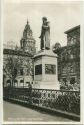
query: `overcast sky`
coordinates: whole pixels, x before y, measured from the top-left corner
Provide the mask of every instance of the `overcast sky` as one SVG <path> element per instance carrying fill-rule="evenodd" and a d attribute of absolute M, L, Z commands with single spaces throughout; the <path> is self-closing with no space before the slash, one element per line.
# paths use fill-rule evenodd
<path fill-rule="evenodd" d="M 57 42 L 60 42 L 62 46 L 66 45 L 67 41 L 66 40 L 66 34 L 64 34 L 65 31 L 75 26 L 80 25 L 80 18 L 81 10 L 80 12 L 81 4 L 78 2 L 65 2 L 47 3 L 49 2 L 43 3 L 39 3 L 17 2 L 13 1 L 15 2 L 8 3 L 10 2 L 4 3 L 4 43 L 7 44 L 7 42 L 12 41 L 19 46 L 20 40 L 22 37 L 24 28 L 26 24 L 27 20 L 28 19 L 30 26 L 33 32 L 33 35 L 36 41 L 36 45 L 39 49 L 40 40 L 38 37 L 40 36 L 41 30 L 42 21 L 42 17 L 45 16 L 47 17 L 48 21 L 50 21 L 50 27 L 51 35 L 50 33 L 51 41 L 51 45 L 52 45 Z M 8 1 L 10 0 L 6 0 Z"/>

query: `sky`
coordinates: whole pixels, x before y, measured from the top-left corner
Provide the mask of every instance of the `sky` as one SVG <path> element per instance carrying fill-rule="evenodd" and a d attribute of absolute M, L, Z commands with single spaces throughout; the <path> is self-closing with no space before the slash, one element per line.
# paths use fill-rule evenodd
<path fill-rule="evenodd" d="M 3 22 L 4 30 L 4 44 L 12 44 L 16 45 L 17 43 L 18 47 L 20 43 L 20 39 L 21 39 L 23 35 L 23 31 L 28 19 L 30 26 L 33 32 L 33 37 L 34 37 L 36 41 L 36 46 L 38 50 L 40 46 L 40 41 L 39 37 L 41 32 L 42 18 L 42 17 L 46 16 L 48 20 L 49 22 L 50 20 L 50 44 L 51 46 L 57 42 L 58 42 L 62 45 L 60 46 L 65 46 L 67 43 L 66 34 L 64 34 L 64 32 L 78 25 L 80 25 L 81 15 L 81 3 L 79 2 L 28 2 L 22 1 L 16 2 L 16 0 L 12 2 L 13 1 L 6 0 L 6 2 L 4 2 L 3 14 L 4 24 Z"/>

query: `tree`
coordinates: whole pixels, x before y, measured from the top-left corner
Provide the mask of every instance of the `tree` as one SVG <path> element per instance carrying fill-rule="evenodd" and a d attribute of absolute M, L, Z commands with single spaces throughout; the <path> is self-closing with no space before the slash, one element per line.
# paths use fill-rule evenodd
<path fill-rule="evenodd" d="M 57 52 L 59 49 L 60 47 L 61 49 L 61 45 L 58 41 L 57 44 L 56 42 L 54 46 L 53 44 L 53 48 L 52 48 L 54 52 L 55 50 Z"/>
<path fill-rule="evenodd" d="M 33 59 L 30 57 L 28 58 L 23 59 L 25 58 L 21 59 L 24 60 L 23 63 L 24 66 L 27 70 L 27 75 L 33 76 L 34 74 L 34 70 Z"/>
<path fill-rule="evenodd" d="M 14 81 L 17 76 L 18 72 L 19 68 L 20 70 L 21 64 L 19 56 L 15 55 L 7 55 L 7 57 L 5 59 L 4 63 L 3 70 L 7 76 L 11 79 L 11 83 L 10 86 L 13 87 L 14 85 Z"/>
<path fill-rule="evenodd" d="M 22 53 L 23 55 L 18 54 L 21 52 L 19 51 L 15 54 L 10 54 L 12 53 L 4 55 L 4 63 L 3 70 L 5 75 L 8 76 L 11 81 L 11 85 L 9 86 L 13 87 L 14 86 L 14 82 L 16 79 L 16 78 L 19 74 L 20 72 L 21 74 L 21 68 L 23 71 L 23 75 L 33 76 L 33 68 L 34 70 L 33 65 L 33 60 L 31 56 L 30 58 L 27 54 L 26 56 L 27 53 Z"/>

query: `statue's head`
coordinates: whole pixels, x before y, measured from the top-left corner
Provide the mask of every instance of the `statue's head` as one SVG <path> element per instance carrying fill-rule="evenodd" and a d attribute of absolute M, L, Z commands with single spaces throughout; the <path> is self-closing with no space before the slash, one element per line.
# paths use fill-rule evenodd
<path fill-rule="evenodd" d="M 45 23 L 47 22 L 47 18 L 45 17 L 42 18 L 44 24 Z"/>
<path fill-rule="evenodd" d="M 45 17 L 42 18 L 43 21 L 47 21 L 47 18 Z"/>

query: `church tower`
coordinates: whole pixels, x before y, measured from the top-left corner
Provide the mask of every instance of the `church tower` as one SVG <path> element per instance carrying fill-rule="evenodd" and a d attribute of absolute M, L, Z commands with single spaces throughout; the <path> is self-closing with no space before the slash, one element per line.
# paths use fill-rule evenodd
<path fill-rule="evenodd" d="M 28 21 L 27 19 L 27 24 L 26 24 L 23 32 L 23 36 L 21 40 L 20 41 L 20 45 L 22 50 L 29 53 L 34 54 L 35 54 L 36 50 L 35 46 L 35 42 L 36 42 L 34 38 L 33 39 L 33 34 Z"/>

